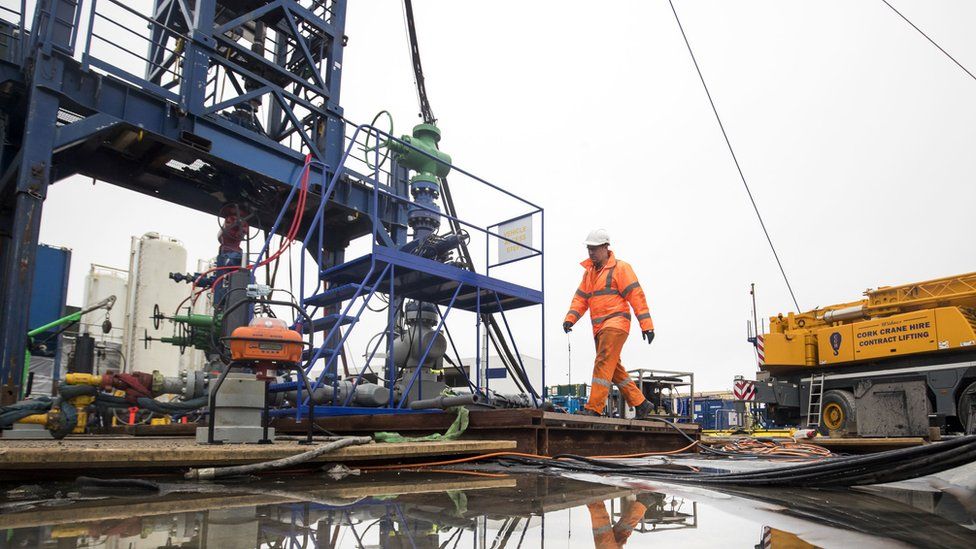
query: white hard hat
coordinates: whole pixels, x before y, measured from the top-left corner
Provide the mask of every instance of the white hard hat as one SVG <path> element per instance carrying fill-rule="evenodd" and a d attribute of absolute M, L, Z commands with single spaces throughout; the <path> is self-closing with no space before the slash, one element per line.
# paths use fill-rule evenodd
<path fill-rule="evenodd" d="M 606 244 L 609 244 L 610 241 L 608 232 L 603 228 L 592 230 L 587 237 L 585 243 L 586 246 L 598 246 Z"/>

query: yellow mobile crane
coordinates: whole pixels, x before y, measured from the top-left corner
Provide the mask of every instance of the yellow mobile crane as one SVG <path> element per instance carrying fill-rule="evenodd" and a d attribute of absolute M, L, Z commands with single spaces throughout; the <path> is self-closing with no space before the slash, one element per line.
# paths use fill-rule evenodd
<path fill-rule="evenodd" d="M 947 432 L 976 430 L 976 272 L 910 284 L 866 290 L 865 299 L 769 318 L 769 332 L 749 339 L 757 348 L 760 361 L 755 387 L 757 401 L 767 403 L 767 415 L 773 424 L 815 426 L 823 432 L 856 433 L 863 436 L 917 436 L 929 434 L 932 426 Z"/>

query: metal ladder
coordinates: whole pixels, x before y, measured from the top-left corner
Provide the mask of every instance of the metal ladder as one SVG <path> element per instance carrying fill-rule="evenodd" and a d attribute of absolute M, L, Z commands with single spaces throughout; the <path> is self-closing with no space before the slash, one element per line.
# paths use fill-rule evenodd
<path fill-rule="evenodd" d="M 822 401 L 824 382 L 824 374 L 812 374 L 811 378 L 808 405 L 808 411 L 807 428 L 819 428 L 821 420 Z"/>

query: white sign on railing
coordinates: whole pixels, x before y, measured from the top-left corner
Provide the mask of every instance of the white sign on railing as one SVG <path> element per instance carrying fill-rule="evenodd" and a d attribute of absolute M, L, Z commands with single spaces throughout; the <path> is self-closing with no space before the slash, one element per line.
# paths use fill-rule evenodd
<path fill-rule="evenodd" d="M 528 256 L 534 253 L 530 248 L 534 246 L 532 240 L 532 214 L 509 221 L 498 226 L 498 234 L 508 239 L 498 238 L 498 263 L 503 263 Z"/>

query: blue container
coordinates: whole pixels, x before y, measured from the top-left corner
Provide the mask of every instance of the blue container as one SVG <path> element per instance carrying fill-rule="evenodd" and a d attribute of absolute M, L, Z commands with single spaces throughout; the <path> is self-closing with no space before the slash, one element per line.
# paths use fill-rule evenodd
<path fill-rule="evenodd" d="M 703 430 L 721 430 L 729 428 L 733 417 L 734 404 L 732 400 L 712 399 L 696 399 L 693 412 L 694 422 L 700 424 Z M 678 400 L 678 413 L 681 415 L 688 415 L 689 397 L 683 397 Z"/>
<path fill-rule="evenodd" d="M 574 414 L 584 406 L 587 402 L 586 398 L 582 398 L 573 396 L 556 395 L 558 396 L 550 396 L 549 399 L 551 403 L 566 410 L 567 413 Z"/>
<path fill-rule="evenodd" d="M 70 249 L 49 246 L 44 244 L 39 244 L 37 249 L 29 315 L 28 329 L 34 329 L 65 316 L 65 312 L 71 255 Z"/>

